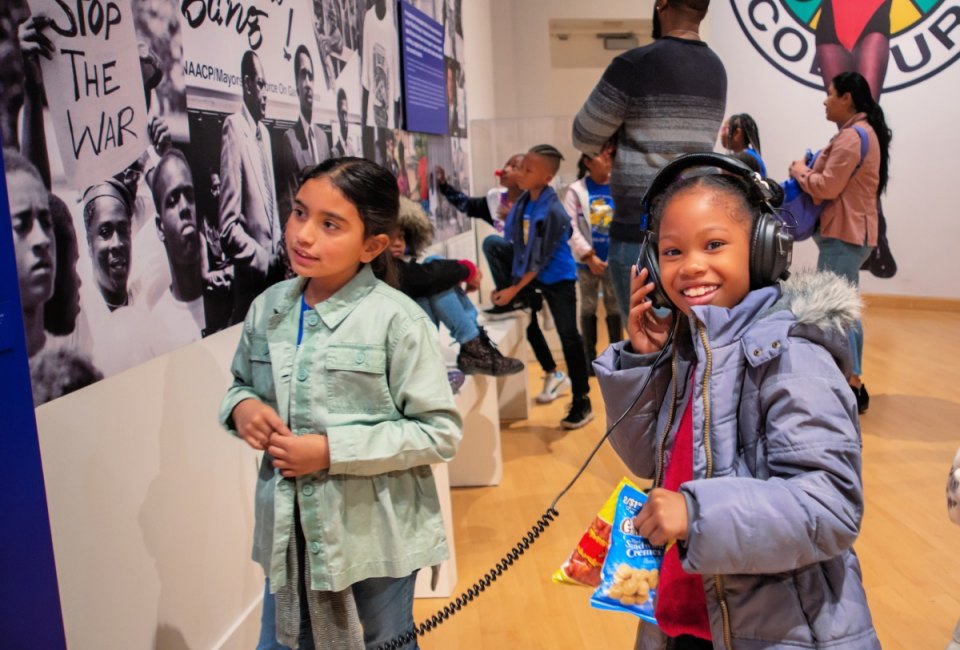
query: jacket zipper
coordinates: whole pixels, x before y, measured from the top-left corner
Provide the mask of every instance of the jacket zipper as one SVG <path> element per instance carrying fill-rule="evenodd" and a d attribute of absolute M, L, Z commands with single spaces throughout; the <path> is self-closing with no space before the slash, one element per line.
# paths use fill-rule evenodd
<path fill-rule="evenodd" d="M 702 387 L 704 410 L 704 441 L 707 467 L 706 472 L 706 479 L 712 478 L 713 464 L 711 438 L 711 421 L 709 381 L 712 370 L 712 353 L 703 323 L 697 320 L 698 333 L 705 350 L 706 362 Z M 732 650 L 732 639 L 728 606 L 725 596 L 722 575 L 714 575 L 714 585 L 715 591 L 721 611 L 723 628 L 724 643 L 726 650 Z"/>

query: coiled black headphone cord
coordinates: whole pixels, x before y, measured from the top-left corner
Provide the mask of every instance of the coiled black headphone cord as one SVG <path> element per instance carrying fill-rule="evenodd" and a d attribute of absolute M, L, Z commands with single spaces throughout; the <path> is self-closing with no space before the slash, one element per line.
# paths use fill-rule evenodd
<path fill-rule="evenodd" d="M 491 569 L 454 600 L 408 632 L 390 641 L 378 646 L 377 650 L 398 650 L 434 629 L 459 611 L 482 593 L 517 561 L 540 536 L 559 514 L 556 508 L 557 503 L 572 487 L 585 471 L 601 447 L 613 431 L 633 409 L 645 391 L 655 369 L 672 340 L 676 327 L 672 327 L 668 338 L 651 365 L 651 371 L 644 380 L 632 403 L 607 431 L 592 450 L 575 475 L 553 500 L 551 504 L 529 531 Z"/>

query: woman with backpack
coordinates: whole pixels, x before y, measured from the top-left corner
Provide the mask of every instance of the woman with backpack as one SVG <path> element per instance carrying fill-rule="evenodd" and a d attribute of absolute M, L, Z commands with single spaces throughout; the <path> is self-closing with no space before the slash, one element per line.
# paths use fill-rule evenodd
<path fill-rule="evenodd" d="M 826 119 L 836 124 L 839 130 L 819 155 L 811 168 L 802 160 L 794 161 L 789 170 L 790 176 L 796 179 L 801 188 L 817 202 L 827 202 L 820 217 L 819 231 L 813 236 L 819 250 L 817 269 L 831 271 L 859 287 L 860 267 L 877 245 L 878 231 L 878 198 L 886 188 L 889 166 L 889 148 L 893 133 L 886 124 L 883 111 L 874 99 L 868 82 L 858 72 L 844 72 L 833 78 L 824 101 Z M 861 379 L 862 367 L 863 333 L 861 324 L 858 320 L 855 327 L 849 334 L 852 360 L 851 389 L 856 396 L 859 413 L 866 412 L 870 397 Z M 858 126 L 867 133 L 868 145 L 861 162 L 861 139 L 854 126 Z"/>

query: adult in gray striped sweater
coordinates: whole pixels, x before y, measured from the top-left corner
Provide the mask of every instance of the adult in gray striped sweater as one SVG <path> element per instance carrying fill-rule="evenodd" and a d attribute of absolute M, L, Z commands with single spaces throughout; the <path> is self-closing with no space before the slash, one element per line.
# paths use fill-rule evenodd
<path fill-rule="evenodd" d="M 655 0 L 655 22 L 659 21 L 660 34 L 653 43 L 624 53 L 613 60 L 575 118 L 573 125 L 573 143 L 577 149 L 589 155 L 597 155 L 608 141 L 615 142 L 616 150 L 610 182 L 612 196 L 616 211 L 610 230 L 609 268 L 618 304 L 622 314 L 629 314 L 629 288 L 631 268 L 637 259 L 642 235 L 642 198 L 659 169 L 682 154 L 712 150 L 725 112 L 727 77 L 722 61 L 700 38 L 699 28 L 709 6 L 709 0 Z"/>

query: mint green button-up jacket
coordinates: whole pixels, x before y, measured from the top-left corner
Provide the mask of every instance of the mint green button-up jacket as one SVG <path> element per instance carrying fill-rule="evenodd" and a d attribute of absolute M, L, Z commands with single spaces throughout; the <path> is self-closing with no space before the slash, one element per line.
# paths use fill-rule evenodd
<path fill-rule="evenodd" d="M 462 436 L 462 419 L 454 404 L 434 325 L 415 302 L 382 282 L 366 266 L 336 294 L 304 314 L 302 345 L 296 346 L 300 315 L 300 301 L 306 280 L 299 278 L 279 283 L 258 296 L 248 312 L 232 366 L 234 380 L 221 404 L 220 421 L 236 436 L 231 412 L 242 399 L 256 398 L 273 407 L 295 435 L 327 435 L 331 460 L 330 469 L 294 479 L 284 479 L 265 452 L 260 468 L 256 493 L 253 559 L 262 565 L 273 590 L 287 583 L 285 556 L 297 501 L 311 569 L 311 589 L 339 591 L 367 577 L 403 577 L 422 567 L 438 564 L 449 556 L 431 464 L 451 460 Z"/>

